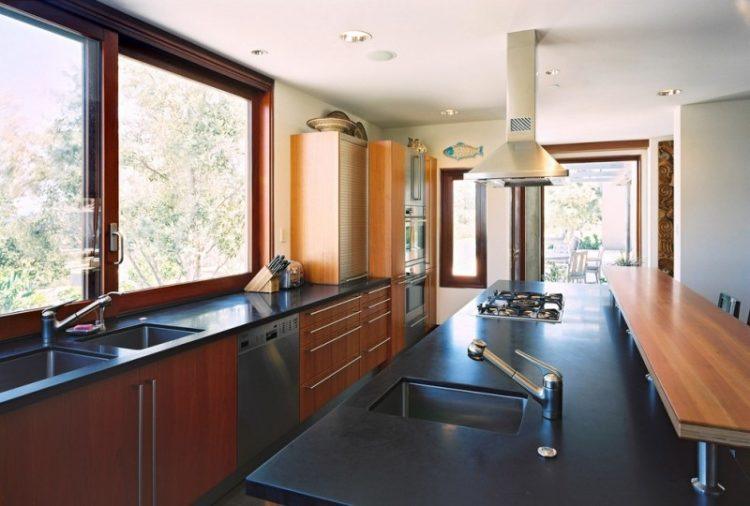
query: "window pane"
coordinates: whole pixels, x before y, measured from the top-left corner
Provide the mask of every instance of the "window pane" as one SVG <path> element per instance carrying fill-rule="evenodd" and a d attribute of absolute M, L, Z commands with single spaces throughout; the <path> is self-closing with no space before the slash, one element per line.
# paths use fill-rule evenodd
<path fill-rule="evenodd" d="M 476 185 L 473 181 L 453 180 L 453 258 L 452 273 L 456 276 L 476 276 L 477 272 L 476 249 Z"/>
<path fill-rule="evenodd" d="M 68 300 L 86 298 L 97 295 L 99 262 L 97 224 L 98 207 L 95 168 L 88 166 L 84 149 L 85 131 L 90 128 L 83 111 L 94 108 L 84 89 L 84 73 L 92 70 L 83 63 L 85 55 L 98 54 L 98 44 L 0 8 L 0 146 L 0 313 L 36 308 Z"/>
<path fill-rule="evenodd" d="M 120 56 L 119 121 L 120 149 L 119 183 L 120 229 L 125 237 L 125 260 L 119 271 L 120 290 L 132 290 L 248 272 L 247 208 L 248 168 L 248 101 L 239 97 L 127 57 Z"/>

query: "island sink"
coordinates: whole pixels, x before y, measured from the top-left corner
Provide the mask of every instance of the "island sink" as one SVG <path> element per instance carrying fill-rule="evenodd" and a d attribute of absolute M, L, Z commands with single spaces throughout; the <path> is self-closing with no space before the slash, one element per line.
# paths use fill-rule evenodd
<path fill-rule="evenodd" d="M 14 356 L 0 362 L 0 392 L 25 385 L 37 381 L 61 374 L 112 358 L 108 356 L 86 354 L 55 348 L 46 348 L 29 353 Z"/>
<path fill-rule="evenodd" d="M 196 329 L 149 324 L 142 324 L 110 332 L 101 336 L 81 338 L 77 341 L 96 345 L 100 345 L 139 350 L 165 343 L 201 331 Z"/>
<path fill-rule="evenodd" d="M 433 384 L 406 379 L 402 379 L 370 407 L 371 411 L 409 418 L 413 418 L 480 429 L 513 436 L 518 433 L 527 401 L 525 394 L 519 394 L 475 389 L 469 386 L 450 384 Z"/>

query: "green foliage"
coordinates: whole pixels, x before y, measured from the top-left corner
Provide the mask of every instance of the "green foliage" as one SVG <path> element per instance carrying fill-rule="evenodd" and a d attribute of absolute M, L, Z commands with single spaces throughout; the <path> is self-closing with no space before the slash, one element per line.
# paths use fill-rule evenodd
<path fill-rule="evenodd" d="M 247 134 L 246 130 L 247 104 L 245 100 L 196 83 L 124 57 L 120 62 L 121 89 L 120 140 L 120 222 L 126 241 L 127 260 L 121 270 L 121 288 L 126 290 L 208 278 L 246 270 L 245 236 Z"/>
<path fill-rule="evenodd" d="M 578 249 L 589 250 L 598 250 L 603 243 L 597 233 L 592 235 L 588 235 L 582 238 L 578 245 Z"/>
<path fill-rule="evenodd" d="M 562 236 L 565 242 L 570 242 L 575 235 L 582 236 L 596 235 L 601 232 L 602 220 L 601 204 L 602 189 L 600 184 L 584 183 L 574 183 L 566 185 L 549 187 L 545 189 L 545 209 L 550 211 L 545 213 L 545 233 L 549 236 Z"/>
<path fill-rule="evenodd" d="M 549 262 L 546 266 L 546 271 L 544 276 L 544 280 L 550 282 L 563 282 L 567 280 L 567 268 L 562 265 Z"/>
<path fill-rule="evenodd" d="M 641 266 L 641 261 L 636 258 L 627 258 L 624 254 L 616 260 L 614 264 L 617 266 Z"/>

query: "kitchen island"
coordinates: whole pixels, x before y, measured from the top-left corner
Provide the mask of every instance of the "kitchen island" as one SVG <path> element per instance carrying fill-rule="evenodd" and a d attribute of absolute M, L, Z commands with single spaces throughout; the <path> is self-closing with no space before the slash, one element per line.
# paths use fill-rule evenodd
<path fill-rule="evenodd" d="M 566 301 L 561 324 L 476 318 L 474 312 L 479 296 L 415 346 L 406 351 L 352 397 L 319 421 L 246 478 L 246 491 L 251 495 L 284 504 L 326 503 L 361 504 L 503 504 L 523 505 L 554 504 L 663 505 L 748 504 L 750 481 L 724 447 L 719 452 L 720 477 L 727 491 L 717 498 L 696 493 L 689 482 L 696 473 L 694 442 L 678 438 L 655 388 L 645 377 L 647 371 L 637 348 L 614 306 L 607 286 L 498 282 L 488 290 L 516 289 L 563 292 Z M 443 385 L 464 385 L 473 389 L 526 394 L 515 382 L 488 363 L 469 360 L 466 349 L 473 338 L 484 338 L 489 349 L 538 383 L 542 376 L 537 368 L 513 353 L 518 348 L 560 369 L 564 377 L 563 419 L 552 422 L 543 418 L 541 406 L 529 398 L 517 434 L 507 434 L 380 413 L 369 409 L 404 378 Z M 539 446 L 555 447 L 558 457 L 546 460 L 536 453 Z"/>

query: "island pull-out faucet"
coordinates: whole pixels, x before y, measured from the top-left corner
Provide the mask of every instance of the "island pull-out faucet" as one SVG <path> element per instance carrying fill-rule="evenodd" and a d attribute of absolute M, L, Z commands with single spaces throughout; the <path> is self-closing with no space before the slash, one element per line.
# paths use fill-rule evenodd
<path fill-rule="evenodd" d="M 47 346 L 52 345 L 52 340 L 56 332 L 67 328 L 79 321 L 85 315 L 94 310 L 98 310 L 99 314 L 96 324 L 95 330 L 100 331 L 105 329 L 104 320 L 104 310 L 112 301 L 112 295 L 119 295 L 119 292 L 111 292 L 100 296 L 90 303 L 61 321 L 57 320 L 56 313 L 59 308 L 73 301 L 71 301 L 56 305 L 48 308 L 43 311 L 41 317 L 42 322 L 41 329 L 42 345 Z"/>
<path fill-rule="evenodd" d="M 501 359 L 487 348 L 486 342 L 480 339 L 474 339 L 468 348 L 468 355 L 471 359 L 479 361 L 486 359 L 491 363 L 509 376 L 514 381 L 525 389 L 535 400 L 541 404 L 543 411 L 543 417 L 552 420 L 560 419 L 562 413 L 562 398 L 563 392 L 562 373 L 552 366 L 516 348 L 515 353 L 540 367 L 545 372 L 542 386 L 535 385 L 530 379 Z"/>

